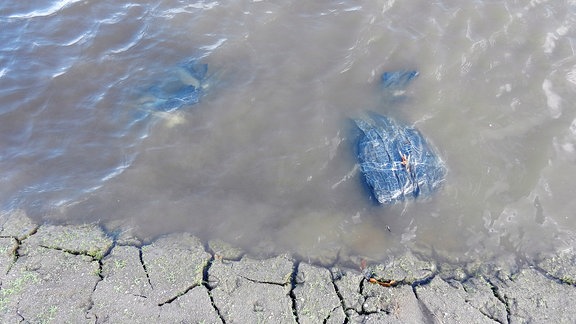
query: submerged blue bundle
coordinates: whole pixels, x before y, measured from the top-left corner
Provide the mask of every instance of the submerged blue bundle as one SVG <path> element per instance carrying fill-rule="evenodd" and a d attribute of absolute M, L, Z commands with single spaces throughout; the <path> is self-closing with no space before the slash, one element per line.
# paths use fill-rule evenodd
<path fill-rule="evenodd" d="M 157 111 L 168 112 L 176 110 L 183 106 L 192 105 L 198 103 L 204 89 L 208 66 L 204 64 L 197 63 L 194 59 L 179 66 L 165 79 L 156 83 L 147 90 L 145 96 L 140 100 L 146 109 Z"/>
<path fill-rule="evenodd" d="M 381 77 L 381 83 L 384 88 L 403 88 L 415 78 L 420 74 L 414 70 L 401 70 L 403 71 L 398 71 L 384 72 Z"/>
<path fill-rule="evenodd" d="M 427 196 L 437 189 L 445 179 L 446 171 L 445 165 L 422 136 L 415 128 L 402 125 L 387 117 L 373 113 L 368 120 L 356 120 L 356 124 L 361 130 L 361 135 L 358 144 L 358 155 L 361 171 L 373 195 L 380 204 L 387 204 L 397 202 L 409 197 Z"/>
<path fill-rule="evenodd" d="M 376 113 L 371 113 L 367 119 L 355 121 L 361 133 L 358 143 L 358 158 L 363 176 L 374 197 L 382 204 L 394 203 L 410 197 L 427 196 L 437 189 L 444 181 L 447 170 L 445 165 L 420 133 L 413 127 L 400 124 L 392 119 Z M 383 73 L 381 78 L 382 86 L 387 89 L 401 89 L 418 76 L 418 71 L 395 71 Z"/>

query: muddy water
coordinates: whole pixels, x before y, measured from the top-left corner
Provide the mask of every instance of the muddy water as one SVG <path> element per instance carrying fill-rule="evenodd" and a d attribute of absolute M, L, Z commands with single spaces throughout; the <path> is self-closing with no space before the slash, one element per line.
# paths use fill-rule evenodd
<path fill-rule="evenodd" d="M 172 231 L 188 230 L 206 239 L 218 238 L 240 245 L 254 253 L 295 252 L 305 258 L 351 254 L 380 258 L 401 247 L 426 247 L 464 259 L 515 253 L 522 258 L 571 245 L 575 230 L 576 158 L 576 79 L 575 34 L 576 4 L 572 1 L 362 1 L 313 1 L 113 1 L 45 0 L 32 5 L 13 2 L 0 5 L 0 147 L 1 201 L 3 210 L 24 209 L 39 220 L 51 222 L 99 222 L 115 233 L 126 231 L 146 238 Z M 444 187 L 431 198 L 388 206 L 375 205 L 362 181 L 353 151 L 357 133 L 350 118 L 360 118 L 368 111 L 375 111 L 416 126 L 438 150 L 450 170 Z M 209 65 L 208 91 L 198 104 L 167 114 L 153 114 L 135 123 L 139 101 L 133 92 L 170 75 L 172 68 L 193 57 Z M 402 96 L 393 98 L 377 86 L 382 71 L 414 68 L 421 73 Z"/>

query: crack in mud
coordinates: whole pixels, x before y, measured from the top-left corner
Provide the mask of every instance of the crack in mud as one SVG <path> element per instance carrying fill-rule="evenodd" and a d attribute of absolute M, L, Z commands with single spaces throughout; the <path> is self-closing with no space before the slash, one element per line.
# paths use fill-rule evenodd
<path fill-rule="evenodd" d="M 506 317 L 506 319 L 507 323 L 511 323 L 511 312 L 509 303 L 508 298 L 504 295 L 500 294 L 499 287 L 486 277 L 485 281 L 489 284 L 491 289 L 494 296 L 498 300 L 505 306 L 507 319 Z"/>
<path fill-rule="evenodd" d="M 89 303 L 86 308 L 85 312 L 85 318 L 89 319 L 91 314 L 95 317 L 96 317 L 96 314 L 92 314 L 91 311 L 94 306 L 93 295 L 97 288 L 98 284 L 104 280 L 104 276 L 102 275 L 103 265 L 103 259 L 107 257 L 111 252 L 113 248 L 113 245 L 104 252 L 101 257 L 97 257 L 88 253 L 87 251 L 76 251 L 57 247 L 42 245 L 38 245 L 39 247 L 53 250 L 58 251 L 72 255 L 77 256 L 84 256 L 89 257 L 93 260 L 91 262 L 97 261 L 98 265 L 98 269 L 96 273 L 99 279 L 95 283 L 89 298 Z"/>
<path fill-rule="evenodd" d="M 15 235 L 0 235 L 0 238 L 13 238 L 20 242 L 21 242 L 36 234 L 39 228 L 39 226 L 35 226 L 30 232 L 25 234 L 20 237 Z"/>
<path fill-rule="evenodd" d="M 298 270 L 300 262 L 299 261 L 295 261 L 293 267 L 293 269 L 292 273 L 290 277 L 290 286 L 291 286 L 289 294 L 292 304 L 291 302 L 292 312 L 295 320 L 298 324 L 300 323 L 298 314 L 297 309 L 296 296 L 294 290 L 296 288 L 297 282 L 296 283 L 297 279 Z"/>
<path fill-rule="evenodd" d="M 343 310 L 345 315 L 345 319 L 344 324 L 348 323 L 350 319 L 349 318 L 347 311 L 349 309 L 347 309 L 342 295 L 335 281 L 339 279 L 336 279 L 334 274 L 331 270 L 331 275 L 332 279 L 331 282 L 338 298 L 340 302 L 340 306 L 338 307 L 342 307 Z M 328 317 L 325 321 L 326 322 L 329 318 L 332 313 L 337 307 L 331 311 L 329 316 Z"/>
<path fill-rule="evenodd" d="M 327 316 L 323 321 L 323 324 L 329 323 L 328 322 L 328 321 L 331 317 L 333 313 L 336 309 L 340 308 L 342 306 L 337 306 L 335 307 L 331 310 Z M 346 318 L 344 322 L 344 323 L 348 323 L 348 318 Z"/>
<path fill-rule="evenodd" d="M 576 283 L 573 279 L 561 278 L 548 272 L 548 271 L 544 269 L 539 266 L 533 265 L 531 268 L 535 270 L 539 273 L 543 275 L 546 279 L 551 280 L 563 285 L 567 285 L 572 287 L 576 287 Z"/>
<path fill-rule="evenodd" d="M 76 256 L 87 256 L 91 258 L 93 258 L 93 256 L 86 254 L 88 253 L 76 251 L 62 248 L 58 247 L 44 245 L 40 244 L 39 247 L 47 249 L 54 250 L 69 254 Z"/>
<path fill-rule="evenodd" d="M 265 281 L 261 281 L 250 278 L 240 275 L 237 276 L 239 277 L 254 283 L 265 284 L 274 285 L 284 287 L 291 283 L 289 282 L 291 281 L 284 282 L 286 283 L 271 282 Z"/>
<path fill-rule="evenodd" d="M 481 314 L 494 321 L 503 324 L 501 321 L 491 316 L 491 314 L 485 312 L 485 311 L 478 307 L 472 304 L 468 298 L 463 298 L 465 303 L 469 305 L 480 312 Z M 463 290 L 468 294 L 472 293 L 473 289 L 472 291 L 468 286 L 462 285 Z M 463 280 L 459 280 L 453 279 L 461 283 L 466 283 L 464 282 L 468 281 L 469 277 Z M 494 294 L 493 290 L 492 291 Z"/>
<path fill-rule="evenodd" d="M 87 251 L 79 251 L 67 249 L 59 247 L 52 246 L 39 244 L 38 246 L 43 248 L 48 249 L 59 251 L 69 254 L 77 256 L 85 256 L 89 257 L 94 261 L 98 261 L 101 268 L 101 260 L 103 259 L 111 253 L 112 247 L 108 248 L 101 256 L 96 256 L 92 254 Z"/>
<path fill-rule="evenodd" d="M 16 245 L 12 251 L 12 261 L 8 267 L 6 271 L 6 274 L 8 274 L 12 268 L 16 263 L 20 257 L 21 256 L 19 251 L 24 241 L 32 236 L 38 232 L 39 226 L 36 226 L 28 233 L 22 236 L 21 238 L 17 236 L 13 235 L 4 235 L 0 236 L 0 238 L 9 238 L 13 239 L 16 243 Z"/>
<path fill-rule="evenodd" d="M 187 294 L 189 291 L 198 286 L 199 285 L 193 285 L 189 287 L 181 293 L 177 294 L 176 296 L 172 297 L 165 301 L 157 304 L 161 307 L 167 304 L 169 304 L 173 302 L 179 298 Z"/>
<path fill-rule="evenodd" d="M 22 243 L 21 242 L 18 238 L 14 237 L 12 237 L 12 238 L 16 244 L 16 245 L 11 252 L 12 256 L 12 259 L 6 270 L 6 274 L 8 274 L 12 268 L 16 263 L 20 257 L 19 249 L 20 249 Z"/>
<path fill-rule="evenodd" d="M 16 314 L 20 319 L 20 323 L 29 323 L 26 319 L 20 312 L 19 310 L 20 302 L 18 302 L 16 306 Z"/>
<path fill-rule="evenodd" d="M 94 306 L 93 296 L 99 284 L 104 280 L 104 276 L 102 275 L 103 267 L 103 261 L 107 256 L 111 254 L 112 251 L 115 246 L 115 242 L 114 241 L 110 248 L 105 251 L 101 258 L 98 259 L 92 256 L 85 254 L 86 255 L 92 257 L 93 261 L 98 261 L 98 269 L 97 273 L 99 280 L 95 284 L 90 295 L 89 300 L 89 304 L 86 310 L 85 315 L 85 319 L 90 319 L 90 315 L 94 316 L 95 323 L 99 322 L 98 321 L 97 315 L 94 313 L 91 314 L 92 309 Z M 70 252 L 64 251 L 68 253 Z"/>
<path fill-rule="evenodd" d="M 426 322 L 427 323 L 435 323 L 437 322 L 434 314 L 424 303 L 420 298 L 418 295 L 416 287 L 420 286 L 424 286 L 428 284 L 430 282 L 426 282 L 428 283 L 416 284 L 411 285 L 412 289 L 412 291 L 418 303 L 419 308 L 422 315 Z"/>
<path fill-rule="evenodd" d="M 99 284 L 104 280 L 104 276 L 102 275 L 103 265 L 103 261 L 102 261 L 107 255 L 111 253 L 112 249 L 110 249 L 107 254 L 97 261 L 98 261 L 98 273 L 99 279 L 95 284 L 90 295 L 89 300 L 89 304 L 86 310 L 85 314 L 85 318 L 88 319 L 90 318 L 90 315 L 94 315 L 95 323 L 99 322 L 98 321 L 97 315 L 94 313 L 91 314 L 92 309 L 94 306 L 94 302 L 93 297 L 96 290 Z"/>
<path fill-rule="evenodd" d="M 143 259 L 143 252 L 141 247 L 138 247 L 139 255 L 139 260 L 141 264 L 145 274 L 150 287 L 152 288 L 150 289 L 154 289 L 153 285 L 152 285 L 151 281 L 147 268 Z"/>
<path fill-rule="evenodd" d="M 216 313 L 218 317 L 219 317 L 223 324 L 227 324 L 223 316 L 220 311 L 220 310 L 215 303 L 212 293 L 213 287 L 210 287 L 209 282 L 209 271 L 211 266 L 215 259 L 214 254 L 211 254 L 211 258 L 210 258 L 204 267 L 203 272 L 202 286 L 203 286 L 207 289 L 209 298 L 212 306 Z"/>

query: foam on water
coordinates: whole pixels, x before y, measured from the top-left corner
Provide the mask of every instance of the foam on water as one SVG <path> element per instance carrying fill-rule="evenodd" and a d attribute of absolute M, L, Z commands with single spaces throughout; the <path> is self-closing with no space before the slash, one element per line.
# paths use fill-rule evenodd
<path fill-rule="evenodd" d="M 510 252 L 525 257 L 572 244 L 576 225 L 574 218 L 575 133 L 576 61 L 574 50 L 575 3 L 555 1 L 402 1 L 316 1 L 312 2 L 286 1 L 110 1 L 47 0 L 33 3 L 0 3 L 0 40 L 0 201 L 4 210 L 23 208 L 39 220 L 71 222 L 100 221 L 111 230 L 131 230 L 144 237 L 176 230 L 188 230 L 206 239 L 219 238 L 244 246 L 254 253 L 296 252 L 304 257 L 342 258 L 348 253 L 380 258 L 398 248 L 422 246 L 449 253 L 457 259 L 495 256 Z M 368 111 L 374 111 L 416 127 L 438 149 L 450 172 L 441 190 L 430 200 L 383 207 L 371 204 L 354 155 L 355 129 L 352 121 Z M 216 81 L 197 106 L 135 118 L 142 109 L 137 92 L 167 77 L 172 69 L 193 57 L 209 65 Z M 420 77 L 400 96 L 392 96 L 377 85 L 382 72 L 416 68 Z"/>

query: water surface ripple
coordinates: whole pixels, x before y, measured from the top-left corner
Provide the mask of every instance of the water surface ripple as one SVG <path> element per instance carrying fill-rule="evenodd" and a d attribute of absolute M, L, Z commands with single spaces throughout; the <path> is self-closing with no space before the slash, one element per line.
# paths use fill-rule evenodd
<path fill-rule="evenodd" d="M 255 254 L 288 251 L 323 261 L 359 254 L 379 259 L 402 247 L 430 249 L 457 259 L 492 257 L 509 253 L 522 258 L 574 245 L 576 174 L 576 79 L 575 34 L 576 4 L 572 1 L 379 1 L 205 1 L 101 1 L 45 0 L 0 3 L 0 200 L 3 211 L 23 209 L 39 220 L 54 222 L 100 222 L 112 231 L 129 231 L 145 238 L 176 230 L 187 230 L 206 239 L 219 238 L 243 246 Z M 358 133 L 351 120 L 363 117 L 369 110 L 415 126 L 439 151 L 449 169 L 445 185 L 431 198 L 382 207 L 370 200 L 353 152 Z M 151 113 L 142 118 L 142 95 L 153 84 L 171 76 L 180 64 L 193 58 L 209 65 L 211 76 L 207 93 L 198 104 L 167 113 Z M 419 76 L 401 96 L 391 96 L 377 85 L 383 71 L 418 69 Z"/>

